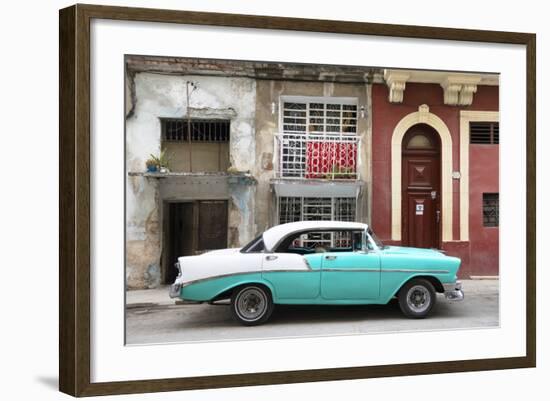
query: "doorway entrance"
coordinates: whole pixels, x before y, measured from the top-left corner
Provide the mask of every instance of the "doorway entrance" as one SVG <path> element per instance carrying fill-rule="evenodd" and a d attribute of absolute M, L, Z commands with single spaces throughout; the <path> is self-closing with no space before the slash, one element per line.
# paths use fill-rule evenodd
<path fill-rule="evenodd" d="M 171 202 L 165 204 L 164 255 L 163 259 L 164 271 L 164 283 L 173 283 L 178 273 L 175 264 L 180 256 L 196 255 L 210 250 L 227 248 L 228 212 L 227 200 L 199 200 L 201 201 Z"/>
<path fill-rule="evenodd" d="M 425 248 L 440 248 L 441 206 L 441 144 L 438 132 L 427 124 L 417 124 L 409 129 L 403 138 L 402 147 L 402 243 L 406 246 Z"/>

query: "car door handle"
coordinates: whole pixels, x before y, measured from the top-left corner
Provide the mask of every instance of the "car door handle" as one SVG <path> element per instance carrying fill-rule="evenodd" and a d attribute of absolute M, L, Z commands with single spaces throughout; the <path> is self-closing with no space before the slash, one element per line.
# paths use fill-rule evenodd
<path fill-rule="evenodd" d="M 269 255 L 268 257 L 267 255 L 265 259 L 269 261 L 275 260 L 279 257 L 274 255 Z"/>
<path fill-rule="evenodd" d="M 330 256 L 325 256 L 325 259 L 330 260 L 334 260 L 338 257 L 337 256 L 329 255 Z"/>

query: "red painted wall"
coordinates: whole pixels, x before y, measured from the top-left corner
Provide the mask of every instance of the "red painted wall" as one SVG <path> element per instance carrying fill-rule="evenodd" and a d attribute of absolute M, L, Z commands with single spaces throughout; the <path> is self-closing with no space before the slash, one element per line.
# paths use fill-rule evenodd
<path fill-rule="evenodd" d="M 499 102 L 498 97 L 498 87 L 479 86 L 472 105 L 467 107 L 446 106 L 443 101 L 443 89 L 437 84 L 408 83 L 404 92 L 404 98 L 402 104 L 393 104 L 388 101 L 388 87 L 384 84 L 374 84 L 372 94 L 372 119 L 373 125 L 372 148 L 372 169 L 373 173 L 372 190 L 372 227 L 381 239 L 391 244 L 391 138 L 395 127 L 400 120 L 408 114 L 418 111 L 419 105 L 428 104 L 430 112 L 439 116 L 449 128 L 453 144 L 453 171 L 459 171 L 460 159 L 460 110 L 497 111 Z M 498 274 L 498 258 L 496 264 L 487 262 L 498 253 L 498 229 L 492 231 L 485 229 L 479 230 L 478 226 L 470 225 L 470 242 L 451 243 L 443 244 L 448 253 L 461 257 L 463 261 L 462 275 L 468 274 L 481 275 Z M 470 178 L 471 199 L 481 192 L 494 192 L 494 183 L 498 184 L 498 146 L 497 150 L 486 154 L 479 160 L 476 153 L 470 154 L 470 167 L 475 171 L 482 166 L 489 164 L 493 170 L 484 177 L 474 179 Z M 453 180 L 453 241 L 459 241 L 460 217 L 459 180 Z M 477 219 L 472 213 L 482 213 L 478 206 L 470 204 L 470 220 Z M 472 250 L 478 251 L 485 248 L 484 253 L 471 257 Z M 496 168 L 497 174 L 493 173 Z"/>
<path fill-rule="evenodd" d="M 470 211 L 469 215 L 470 249 L 471 253 L 469 270 L 472 275 L 497 275 L 499 270 L 498 266 L 499 260 L 498 246 L 499 242 L 499 227 L 483 227 L 482 201 L 483 193 L 499 193 L 499 183 L 498 179 L 499 175 L 499 145 L 484 145 L 472 144 L 470 148 Z"/>

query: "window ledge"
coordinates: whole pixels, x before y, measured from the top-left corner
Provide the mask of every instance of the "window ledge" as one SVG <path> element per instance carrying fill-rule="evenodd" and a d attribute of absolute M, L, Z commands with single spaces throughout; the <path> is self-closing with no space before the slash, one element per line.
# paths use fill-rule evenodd
<path fill-rule="evenodd" d="M 229 184 L 246 184 L 250 185 L 256 183 L 256 179 L 250 173 L 240 172 L 231 173 L 227 172 L 168 172 L 164 173 L 158 172 L 149 172 L 146 171 L 142 172 L 128 172 L 128 176 L 133 177 L 142 177 L 156 179 L 176 178 L 181 177 L 190 177 L 194 178 L 203 177 L 227 177 Z"/>

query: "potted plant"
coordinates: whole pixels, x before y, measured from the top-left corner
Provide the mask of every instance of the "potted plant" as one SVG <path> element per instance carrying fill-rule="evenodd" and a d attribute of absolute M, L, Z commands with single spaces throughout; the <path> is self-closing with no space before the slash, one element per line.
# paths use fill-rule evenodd
<path fill-rule="evenodd" d="M 157 171 L 158 169 L 157 161 L 152 157 L 151 157 L 145 161 L 147 172 L 151 172 L 152 173 Z"/>
<path fill-rule="evenodd" d="M 160 173 L 165 173 L 169 172 L 169 168 L 168 167 L 170 158 L 167 154 L 165 149 L 164 149 L 160 152 L 159 156 L 150 155 L 150 160 L 154 161 L 155 164 L 157 169 Z"/>

